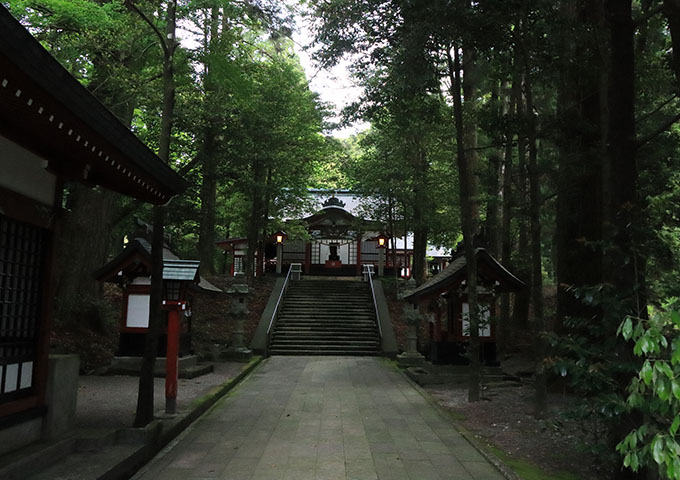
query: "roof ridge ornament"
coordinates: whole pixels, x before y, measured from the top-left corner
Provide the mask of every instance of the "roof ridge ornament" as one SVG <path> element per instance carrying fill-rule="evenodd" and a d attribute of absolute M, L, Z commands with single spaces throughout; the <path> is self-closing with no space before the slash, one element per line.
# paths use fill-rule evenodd
<path fill-rule="evenodd" d="M 324 208 L 333 206 L 334 207 L 344 208 L 346 204 L 346 203 L 341 200 L 338 198 L 333 194 L 333 196 L 332 196 L 325 201 L 322 205 Z"/>

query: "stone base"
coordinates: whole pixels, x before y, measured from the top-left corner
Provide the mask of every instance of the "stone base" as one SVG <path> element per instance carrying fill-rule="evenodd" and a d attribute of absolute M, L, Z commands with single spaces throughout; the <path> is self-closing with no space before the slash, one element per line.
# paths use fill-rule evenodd
<path fill-rule="evenodd" d="M 181 378 L 189 379 L 204 375 L 212 372 L 215 367 L 211 364 L 198 364 L 198 357 L 195 355 L 187 355 L 178 358 L 178 377 Z M 108 374 L 129 375 L 138 375 L 141 369 L 142 357 L 114 357 L 106 373 Z M 166 361 L 165 357 L 157 357 L 154 370 L 154 376 L 159 377 L 165 377 L 165 365 Z"/>
<path fill-rule="evenodd" d="M 396 356 L 397 360 L 397 365 L 402 368 L 405 368 L 422 365 L 425 361 L 425 357 L 419 353 L 403 353 Z"/>
<path fill-rule="evenodd" d="M 223 351 L 220 355 L 222 359 L 243 362 L 249 362 L 253 355 L 253 351 L 245 347 L 230 347 Z"/>

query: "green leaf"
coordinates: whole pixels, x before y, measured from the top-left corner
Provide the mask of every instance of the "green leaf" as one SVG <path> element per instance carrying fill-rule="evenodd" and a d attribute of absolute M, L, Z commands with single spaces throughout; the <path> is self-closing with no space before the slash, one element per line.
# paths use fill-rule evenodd
<path fill-rule="evenodd" d="M 644 363 L 642 368 L 640 372 L 640 377 L 647 386 L 650 386 L 652 381 L 653 375 L 653 369 L 648 359 Z"/>
<path fill-rule="evenodd" d="M 624 321 L 622 325 L 620 327 L 620 332 L 624 338 L 624 339 L 628 340 L 631 338 L 633 329 L 632 319 L 628 316 Z"/>
<path fill-rule="evenodd" d="M 666 378 L 659 378 L 656 383 L 656 388 L 655 390 L 657 395 L 662 401 L 666 402 L 670 397 L 670 390 L 668 387 Z"/>
<path fill-rule="evenodd" d="M 638 454 L 634 451 L 631 455 L 631 459 L 630 466 L 632 470 L 636 472 L 638 471 L 639 463 Z"/>
<path fill-rule="evenodd" d="M 638 342 L 643 353 L 647 353 L 651 350 L 653 349 L 648 337 L 645 334 Z"/>
<path fill-rule="evenodd" d="M 680 414 L 679 414 L 677 415 L 676 415 L 669 429 L 669 433 L 673 436 L 675 436 L 677 431 L 680 426 Z"/>
<path fill-rule="evenodd" d="M 670 379 L 674 379 L 674 373 L 673 371 L 668 364 L 664 361 L 657 361 L 655 365 L 655 368 L 659 373 L 664 375 Z"/>
<path fill-rule="evenodd" d="M 670 317 L 671 315 L 671 320 L 676 326 L 680 327 L 680 312 L 676 311 L 671 311 Z"/>
<path fill-rule="evenodd" d="M 673 352 L 671 358 L 671 364 L 675 366 L 676 365 L 680 364 L 680 338 L 676 338 L 673 342 L 673 344 L 672 348 Z"/>
<path fill-rule="evenodd" d="M 671 381 L 671 387 L 673 395 L 676 399 L 680 400 L 680 380 L 676 378 L 672 380 Z"/>
<path fill-rule="evenodd" d="M 658 435 L 654 437 L 651 445 L 652 455 L 656 463 L 660 465 L 663 464 L 664 458 L 665 457 L 664 452 L 664 442 L 663 437 Z"/>

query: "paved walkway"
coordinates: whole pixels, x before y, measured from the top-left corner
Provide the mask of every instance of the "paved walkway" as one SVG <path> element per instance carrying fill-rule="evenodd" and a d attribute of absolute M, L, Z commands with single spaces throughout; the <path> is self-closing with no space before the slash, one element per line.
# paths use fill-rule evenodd
<path fill-rule="evenodd" d="M 194 424 L 136 475 L 135 479 L 154 479 L 173 480 L 214 478 L 240 480 L 351 480 L 418 480 L 441 479 L 472 480 L 500 480 L 504 478 L 396 371 L 378 357 L 292 357 L 274 356 L 264 363 L 229 396 Z"/>

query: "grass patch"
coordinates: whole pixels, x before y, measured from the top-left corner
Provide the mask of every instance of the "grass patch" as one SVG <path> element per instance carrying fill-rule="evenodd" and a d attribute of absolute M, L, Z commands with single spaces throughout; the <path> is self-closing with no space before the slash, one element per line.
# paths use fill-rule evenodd
<path fill-rule="evenodd" d="M 579 480 L 579 476 L 572 473 L 563 471 L 555 473 L 548 473 L 539 467 L 526 460 L 511 457 L 501 450 L 495 447 L 489 445 L 489 449 L 500 459 L 507 465 L 513 469 L 523 480 Z"/>

